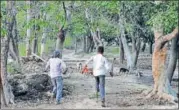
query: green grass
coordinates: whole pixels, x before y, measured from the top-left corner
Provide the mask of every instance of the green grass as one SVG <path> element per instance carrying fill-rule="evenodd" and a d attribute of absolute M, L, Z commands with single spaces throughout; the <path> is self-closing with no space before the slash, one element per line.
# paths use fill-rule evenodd
<path fill-rule="evenodd" d="M 106 53 L 119 54 L 119 47 L 109 47 L 107 48 L 105 53 Z"/>
<path fill-rule="evenodd" d="M 19 43 L 19 52 L 20 56 L 26 56 L 26 43 L 25 42 L 23 43 Z M 48 52 L 49 51 L 49 47 L 56 48 L 54 47 L 56 42 L 56 41 L 48 39 L 47 38 L 45 48 L 45 52 Z M 64 47 L 69 47 L 73 45 L 72 42 L 73 39 L 70 37 L 66 37 L 64 44 Z M 39 39 L 38 42 L 38 55 L 40 55 L 40 54 L 41 44 L 40 46 L 41 42 L 41 39 Z M 32 48 L 32 45 L 31 46 Z"/>
<path fill-rule="evenodd" d="M 67 46 L 67 48 L 73 45 L 72 42 L 73 44 L 73 39 L 70 37 L 66 37 L 65 40 L 64 45 L 65 49 Z"/>
<path fill-rule="evenodd" d="M 22 56 L 26 56 L 26 47 L 25 43 L 20 43 L 18 47 L 19 47 L 19 55 Z"/>
<path fill-rule="evenodd" d="M 20 56 L 26 56 L 26 44 L 24 41 L 23 43 L 19 43 L 19 52 Z M 53 47 L 55 45 L 56 41 L 51 40 L 47 39 L 45 47 L 45 52 L 46 52 L 50 51 L 48 49 L 48 47 Z M 39 39 L 38 42 L 38 55 L 40 55 L 41 43 L 41 39 Z M 32 45 L 31 46 L 32 48 Z"/>

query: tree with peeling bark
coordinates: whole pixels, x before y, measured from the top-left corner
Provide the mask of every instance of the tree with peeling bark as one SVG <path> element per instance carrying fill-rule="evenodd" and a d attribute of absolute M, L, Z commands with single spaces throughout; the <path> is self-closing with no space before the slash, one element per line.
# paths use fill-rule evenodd
<path fill-rule="evenodd" d="M 157 9 L 158 8 L 162 11 L 160 12 L 154 13 L 150 20 L 150 22 L 153 26 L 154 27 L 154 31 L 155 43 L 154 50 L 152 58 L 152 71 L 154 82 L 154 86 L 153 90 L 146 96 L 149 98 L 153 96 L 157 96 L 159 99 L 163 99 L 168 100 L 172 102 L 174 101 L 178 101 L 177 95 L 175 91 L 171 88 L 170 81 L 173 75 L 174 69 L 176 67 L 175 62 L 171 57 L 169 64 L 168 69 L 169 70 L 165 71 L 167 69 L 166 65 L 167 49 L 167 42 L 168 42 L 173 39 L 172 48 L 171 52 L 172 51 L 175 51 L 174 53 L 172 56 L 174 55 L 174 59 L 177 52 L 175 50 L 176 46 L 177 39 L 179 38 L 178 32 L 178 28 L 177 24 L 178 24 L 177 16 L 178 4 L 177 6 L 178 1 L 174 1 L 172 2 L 162 2 L 155 4 Z M 170 7 L 167 9 L 163 8 L 165 7 Z M 164 36 L 165 33 L 170 33 L 165 35 Z M 170 16 L 165 16 L 165 15 L 169 15 Z M 173 31 L 171 30 L 174 29 Z"/>
<path fill-rule="evenodd" d="M 177 96 L 176 92 L 173 91 L 170 84 L 169 80 L 167 76 L 168 73 L 163 70 L 167 69 L 165 67 L 167 51 L 167 47 L 166 43 L 173 38 L 178 37 L 178 28 L 176 28 L 173 32 L 167 35 L 166 34 L 164 37 L 162 32 L 157 30 L 157 31 L 154 32 L 155 36 L 155 45 L 152 60 L 152 70 L 154 81 L 154 88 L 150 94 L 147 96 L 150 97 L 156 94 L 161 98 L 168 99 L 166 100 L 172 101 L 176 100 Z"/>

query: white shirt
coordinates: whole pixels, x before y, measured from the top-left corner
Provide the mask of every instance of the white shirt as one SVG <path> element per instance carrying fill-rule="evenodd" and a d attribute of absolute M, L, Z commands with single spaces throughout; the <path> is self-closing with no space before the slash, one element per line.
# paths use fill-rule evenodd
<path fill-rule="evenodd" d="M 104 75 L 109 72 L 109 65 L 106 58 L 101 54 L 97 54 L 97 55 L 91 57 L 86 63 L 86 65 L 91 61 L 93 61 L 93 75 L 95 76 Z"/>
<path fill-rule="evenodd" d="M 46 70 L 49 66 L 50 68 L 50 74 L 51 78 L 58 77 L 58 76 L 62 76 L 62 68 L 65 69 L 66 69 L 66 65 L 61 59 L 57 58 L 50 58 L 48 62 L 47 61 Z"/>

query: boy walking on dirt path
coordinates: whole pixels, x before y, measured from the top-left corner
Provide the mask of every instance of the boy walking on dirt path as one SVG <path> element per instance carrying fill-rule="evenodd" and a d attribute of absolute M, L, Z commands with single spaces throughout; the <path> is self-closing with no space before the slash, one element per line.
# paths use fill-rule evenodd
<path fill-rule="evenodd" d="M 50 66 L 50 76 L 52 81 L 53 87 L 53 97 L 56 97 L 56 104 L 60 104 L 60 103 L 62 96 L 63 84 L 62 71 L 62 67 L 65 71 L 66 69 L 66 64 L 62 61 L 63 60 L 59 58 L 60 56 L 60 52 L 58 51 L 54 51 L 53 57 L 48 60 L 50 61 L 48 61 L 45 69 L 45 73 Z"/>
<path fill-rule="evenodd" d="M 100 92 L 101 102 L 102 102 L 101 106 L 104 107 L 105 107 L 105 74 L 109 72 L 110 70 L 107 59 L 103 56 L 104 48 L 103 46 L 99 46 L 98 49 L 97 54 L 93 56 L 86 62 L 85 67 L 87 67 L 87 64 L 92 61 L 93 61 L 93 76 L 94 74 L 96 85 L 95 83 L 96 87 L 96 94 L 98 97 L 98 92 Z M 114 73 L 110 72 L 110 75 L 113 76 L 113 74 Z"/>

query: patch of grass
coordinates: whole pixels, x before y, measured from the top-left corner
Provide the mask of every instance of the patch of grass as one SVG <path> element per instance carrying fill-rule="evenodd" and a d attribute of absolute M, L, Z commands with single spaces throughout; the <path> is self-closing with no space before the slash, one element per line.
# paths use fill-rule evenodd
<path fill-rule="evenodd" d="M 26 56 L 26 47 L 25 43 L 19 43 L 18 47 L 19 49 L 19 55 L 22 56 Z"/>
<path fill-rule="evenodd" d="M 19 44 L 19 52 L 20 56 L 26 56 L 26 43 L 24 42 L 20 43 Z M 46 41 L 45 48 L 45 52 L 48 52 L 49 51 L 49 47 L 53 47 L 54 46 L 56 42 L 52 40 L 47 39 Z M 36 54 L 40 55 L 41 47 L 41 39 L 38 39 L 38 53 Z M 31 47 L 32 49 L 32 45 L 31 43 Z"/>
<path fill-rule="evenodd" d="M 46 53 L 50 51 L 49 48 L 53 48 L 51 49 L 55 48 L 54 49 L 56 48 L 54 47 L 56 43 L 56 41 L 54 40 L 47 39 L 46 42 L 45 47 L 45 51 Z"/>
<path fill-rule="evenodd" d="M 72 38 L 67 36 L 65 39 L 64 46 L 66 48 L 73 46 L 73 39 Z"/>
<path fill-rule="evenodd" d="M 13 70 L 12 65 L 8 64 L 7 67 L 7 72 L 9 73 L 13 73 Z"/>
<path fill-rule="evenodd" d="M 118 54 L 119 54 L 119 48 L 117 47 L 109 47 L 107 48 L 105 53 Z"/>

